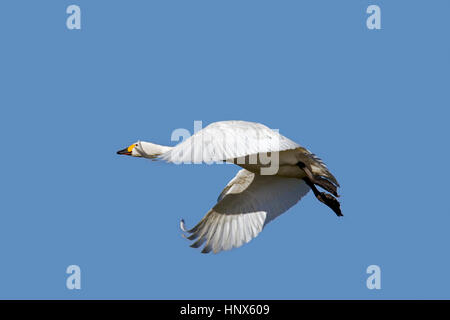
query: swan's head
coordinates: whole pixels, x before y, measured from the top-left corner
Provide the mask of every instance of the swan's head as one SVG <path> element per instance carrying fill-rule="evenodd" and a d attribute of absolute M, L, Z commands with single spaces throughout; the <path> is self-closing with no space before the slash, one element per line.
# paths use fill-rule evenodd
<path fill-rule="evenodd" d="M 138 144 L 139 146 L 139 142 L 137 142 L 130 145 L 130 146 L 124 149 L 117 151 L 117 154 L 122 155 L 127 155 L 135 157 L 142 157 L 142 154 L 137 150 L 139 149 Z M 137 146 L 138 148 L 136 148 Z"/>

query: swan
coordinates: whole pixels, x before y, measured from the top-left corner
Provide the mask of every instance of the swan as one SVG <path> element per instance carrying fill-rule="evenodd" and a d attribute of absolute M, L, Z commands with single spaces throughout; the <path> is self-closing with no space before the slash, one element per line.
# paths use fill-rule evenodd
<path fill-rule="evenodd" d="M 186 229 L 184 219 L 180 220 L 180 227 L 185 238 L 192 241 L 191 247 L 198 248 L 203 245 L 201 253 L 218 252 L 239 247 L 256 237 L 266 225 L 293 206 L 311 190 L 319 201 L 330 207 L 338 217 L 342 216 L 337 190 L 340 185 L 321 159 L 302 146 L 262 124 L 244 121 L 219 121 L 209 125 L 173 147 L 142 141 L 137 141 L 126 148 L 117 152 L 117 154 L 163 161 L 171 163 L 204 163 L 227 162 L 236 164 L 242 168 L 226 186 L 220 194 L 215 205 L 192 229 Z M 320 192 L 316 186 L 323 188 L 326 192 Z"/>

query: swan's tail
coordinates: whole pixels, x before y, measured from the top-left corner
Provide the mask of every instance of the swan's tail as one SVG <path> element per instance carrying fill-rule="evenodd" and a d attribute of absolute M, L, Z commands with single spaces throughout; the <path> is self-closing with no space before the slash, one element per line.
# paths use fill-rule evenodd
<path fill-rule="evenodd" d="M 309 164 L 312 170 L 312 173 L 316 176 L 318 176 L 326 179 L 333 183 L 335 186 L 340 187 L 340 186 L 337 180 L 334 176 L 329 170 L 323 161 L 316 155 L 305 148 L 301 147 L 297 149 L 306 157 L 302 157 L 302 162 Z"/>

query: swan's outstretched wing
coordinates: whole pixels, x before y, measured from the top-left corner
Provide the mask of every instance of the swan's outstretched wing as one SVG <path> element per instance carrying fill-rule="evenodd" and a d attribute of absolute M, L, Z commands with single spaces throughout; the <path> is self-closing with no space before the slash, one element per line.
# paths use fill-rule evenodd
<path fill-rule="evenodd" d="M 169 151 L 163 154 L 160 158 L 167 161 L 177 163 L 194 163 L 223 161 L 260 153 L 281 151 L 298 148 L 298 144 L 267 127 L 258 123 L 242 121 L 219 121 L 211 124 L 196 133 L 173 148 Z"/>
<path fill-rule="evenodd" d="M 196 240 L 191 246 L 197 248 L 205 243 L 202 253 L 207 253 L 211 250 L 215 253 L 243 245 L 258 235 L 266 224 L 286 211 L 300 200 L 310 189 L 303 180 L 292 178 L 285 178 L 277 176 L 261 175 L 255 174 L 243 169 L 229 182 L 220 195 L 217 203 L 193 229 L 186 230 L 182 219 L 181 226 L 182 230 L 191 234 L 186 237 L 190 240 Z"/>

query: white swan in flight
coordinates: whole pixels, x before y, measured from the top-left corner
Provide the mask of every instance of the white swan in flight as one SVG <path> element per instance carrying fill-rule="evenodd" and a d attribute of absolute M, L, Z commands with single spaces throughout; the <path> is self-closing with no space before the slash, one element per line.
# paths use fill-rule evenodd
<path fill-rule="evenodd" d="M 261 232 L 265 225 L 286 211 L 295 204 L 312 189 L 316 198 L 331 208 L 338 216 L 342 216 L 337 192 L 338 182 L 319 158 L 306 149 L 275 131 L 261 124 L 243 121 L 221 121 L 210 124 L 174 147 L 164 146 L 148 142 L 139 141 L 116 153 L 120 154 L 151 159 L 160 159 L 171 163 L 232 162 L 243 168 L 227 185 L 219 196 L 216 204 L 195 227 L 189 230 L 185 228 L 183 219 L 180 228 L 186 233 L 185 237 L 190 240 L 195 240 L 191 247 L 198 248 L 204 244 L 202 253 L 215 252 L 239 247 L 253 239 Z M 329 192 L 319 192 L 316 185 Z"/>

